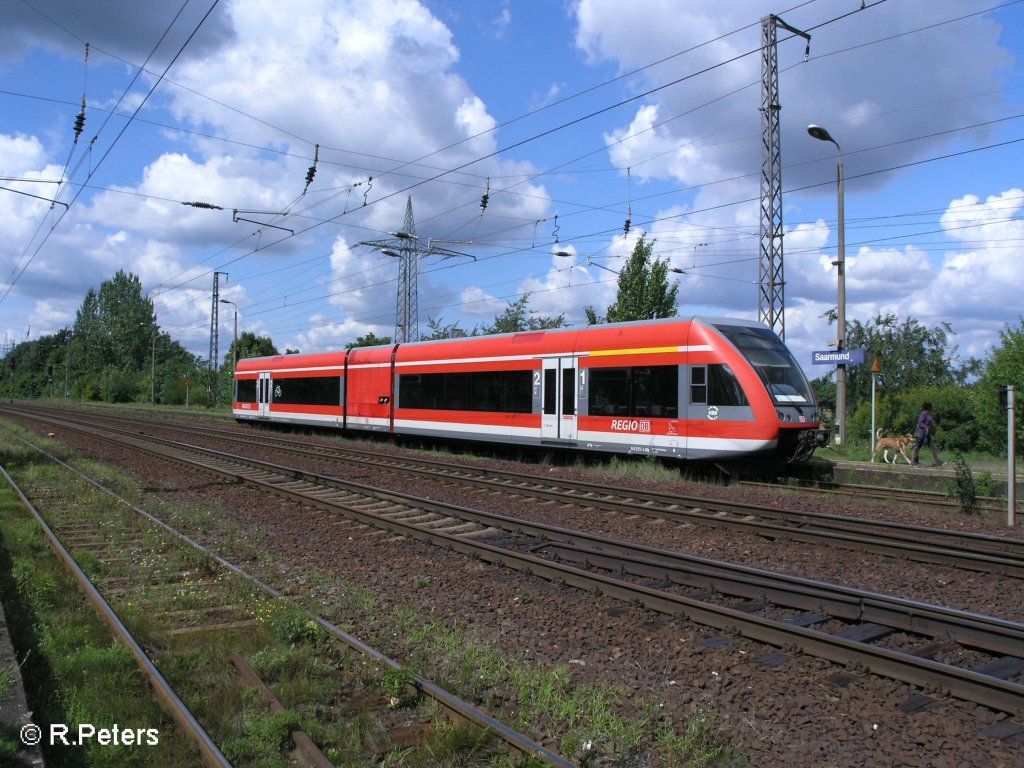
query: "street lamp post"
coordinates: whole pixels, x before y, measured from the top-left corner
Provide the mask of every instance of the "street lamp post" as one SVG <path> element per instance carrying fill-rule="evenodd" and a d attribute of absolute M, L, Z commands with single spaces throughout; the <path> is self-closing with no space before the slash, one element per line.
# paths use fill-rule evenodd
<path fill-rule="evenodd" d="M 157 327 L 153 327 L 151 342 L 151 405 L 155 405 L 155 344 L 158 333 Z M 139 326 L 149 326 L 150 323 L 143 321 L 138 323 Z"/>
<path fill-rule="evenodd" d="M 64 392 L 64 398 L 70 398 L 71 395 L 70 390 L 71 355 L 71 342 L 73 337 L 73 333 L 69 333 L 67 337 L 66 369 Z"/>
<path fill-rule="evenodd" d="M 816 139 L 832 143 L 836 147 L 838 155 L 837 177 L 838 189 L 838 228 L 837 259 L 834 263 L 838 268 L 837 351 L 841 352 L 846 347 L 845 294 L 845 230 L 844 207 L 844 176 L 842 154 L 840 146 L 825 128 L 812 124 L 807 129 L 809 135 Z M 837 446 L 844 444 L 846 436 L 846 376 L 845 363 L 839 362 L 837 366 L 836 387 L 838 433 L 836 439 Z"/>
<path fill-rule="evenodd" d="M 151 359 L 151 405 L 155 405 L 155 344 L 157 336 L 157 332 L 155 329 L 152 336 Z"/>
<path fill-rule="evenodd" d="M 221 298 L 220 303 L 231 304 L 234 308 L 234 327 L 233 344 L 232 348 L 233 352 L 233 356 L 232 375 L 234 379 L 237 366 L 238 352 L 237 348 L 238 338 L 238 310 L 236 302 Z M 233 387 L 237 385 L 234 383 Z"/>

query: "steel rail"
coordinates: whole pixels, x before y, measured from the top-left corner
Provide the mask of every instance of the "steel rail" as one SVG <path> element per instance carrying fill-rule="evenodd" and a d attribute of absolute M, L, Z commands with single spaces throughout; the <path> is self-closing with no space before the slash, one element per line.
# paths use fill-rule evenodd
<path fill-rule="evenodd" d="M 826 481 L 818 481 L 813 485 L 798 485 L 742 480 L 738 484 L 747 487 L 791 491 L 801 494 L 830 494 L 861 497 L 894 502 L 920 503 L 928 506 L 955 509 L 959 509 L 961 505 L 959 501 L 940 491 L 920 489 L 897 488 L 867 484 Z M 989 496 L 982 496 L 977 499 L 979 511 L 996 512 L 1005 511 L 1005 500 Z"/>
<path fill-rule="evenodd" d="M 331 446 L 311 448 L 307 442 L 278 437 L 268 437 L 264 432 L 259 439 L 260 445 L 271 442 L 292 452 L 322 458 L 326 455 L 372 466 L 398 466 L 405 470 L 518 493 L 610 510 L 630 512 L 647 516 L 685 516 L 701 524 L 749 530 L 754 521 L 723 518 L 722 513 L 777 521 L 777 527 L 768 529 L 767 535 L 813 541 L 805 535 L 811 532 L 862 534 L 886 541 L 943 547 L 962 552 L 969 558 L 975 553 L 1001 554 L 1024 566 L 1024 540 L 992 535 L 969 533 L 891 522 L 733 502 L 688 495 L 679 495 L 610 486 L 594 482 L 539 477 L 487 468 L 483 469 L 445 461 L 374 454 L 356 449 Z M 256 442 L 228 429 L 189 426 L 177 428 L 192 433 L 198 431 L 250 445 Z M 152 423 L 112 416 L 112 418 L 147 425 Z M 854 539 L 853 548 L 862 549 L 865 541 Z M 924 561 L 935 562 L 932 550 L 926 550 L 930 556 Z M 683 504 L 692 506 L 691 510 L 679 509 Z"/>
<path fill-rule="evenodd" d="M 805 543 L 819 544 L 823 542 L 853 551 L 864 551 L 918 561 L 1024 578 L 1024 541 L 980 534 L 966 534 L 934 528 L 920 528 L 904 524 L 766 507 L 743 503 L 620 488 L 574 480 L 555 480 L 418 459 L 410 460 L 375 456 L 359 460 L 376 466 L 411 462 L 435 466 L 445 478 L 524 495 L 623 513 L 634 514 L 740 531 L 767 538 L 780 538 Z M 288 450 L 323 457 L 323 453 L 302 446 Z M 418 467 L 403 466 L 404 471 L 437 473 Z M 258 461 L 235 455 L 237 461 Z M 170 444 L 189 445 L 155 437 Z M 678 508 L 685 503 L 695 505 L 689 509 Z M 740 516 L 727 517 L 722 513 Z"/>
<path fill-rule="evenodd" d="M 286 601 L 326 631 L 356 651 L 396 671 L 404 671 L 402 665 L 322 617 L 295 604 L 281 592 L 171 526 L 40 447 L 28 441 L 22 441 L 102 492 L 109 495 L 130 509 L 250 583 L 269 596 Z M 534 757 L 559 768 L 578 768 L 575 764 L 550 751 L 463 700 L 424 678 L 413 676 L 411 682 L 416 689 L 437 703 L 451 715 L 493 733 L 520 754 Z"/>
<path fill-rule="evenodd" d="M 374 513 L 345 503 L 314 497 L 296 487 L 308 483 L 322 487 L 328 477 L 158 438 L 149 438 L 165 447 L 159 451 L 133 436 L 125 436 L 122 442 L 195 468 L 258 488 L 303 505 L 343 513 L 361 522 L 420 541 L 443 546 L 466 555 L 533 574 L 551 581 L 596 591 L 667 614 L 685 616 L 697 622 L 720 629 L 736 629 L 746 637 L 780 647 L 795 646 L 812 655 L 838 663 L 857 663 L 881 675 L 929 689 L 939 685 L 953 696 L 1010 713 L 1024 712 L 1024 685 L 909 654 L 762 617 L 627 582 L 552 561 L 440 531 L 426 529 L 414 523 Z M 263 472 L 276 474 L 277 483 L 228 468 L 227 463 L 237 460 L 244 466 L 260 465 Z M 216 456 L 220 466 L 180 456 L 167 450 L 171 445 L 182 451 Z M 408 503 L 409 497 L 388 491 L 379 497 Z M 423 499 L 425 507 L 438 503 Z"/>
<path fill-rule="evenodd" d="M 157 696 L 163 703 L 179 726 L 193 739 L 206 765 L 230 768 L 232 764 L 225 757 L 188 708 L 175 692 L 122 622 L 114 610 L 104 598 L 4 467 L 0 466 L 0 472 L 19 497 L 22 503 L 39 524 L 49 543 L 66 569 L 76 580 L 90 603 L 116 636 L 131 652 L 135 660 L 152 686 Z"/>
<path fill-rule="evenodd" d="M 365 523 L 431 544 L 442 543 L 445 547 L 476 558 L 529 572 L 551 581 L 561 582 L 587 590 L 595 590 L 628 602 L 638 602 L 647 608 L 674 615 L 684 615 L 700 623 L 721 629 L 738 628 L 742 634 L 753 639 L 782 647 L 796 644 L 808 653 L 839 663 L 857 662 L 877 673 L 926 688 L 940 685 L 956 697 L 1008 712 L 1024 712 L 1024 686 L 918 657 L 755 616 L 723 606 L 718 606 L 592 573 L 547 560 L 439 531 L 434 531 L 347 505 L 315 498 L 296 490 L 236 473 L 235 478 L 299 503 L 332 510 L 344 510 Z M 226 470 L 213 470 L 219 474 L 230 475 Z"/>
<path fill-rule="evenodd" d="M 583 532 L 488 512 L 393 491 L 385 491 L 363 484 L 215 451 L 227 460 L 307 483 L 314 489 L 335 488 L 402 505 L 410 509 L 422 510 L 540 539 L 587 547 L 590 552 L 608 553 L 630 558 L 638 563 L 704 574 L 706 583 L 712 583 L 728 593 L 727 584 L 736 594 L 771 595 L 783 606 L 826 609 L 835 618 L 878 622 L 903 630 L 935 635 L 947 634 L 956 641 L 995 653 L 1024 654 L 1024 625 L 1000 619 L 817 581 L 609 539 Z M 297 493 L 306 498 L 302 489 L 251 477 L 256 482 L 269 483 L 275 493 L 283 490 L 291 499 Z M 183 450 L 199 449 L 200 455 L 208 456 L 211 450 L 182 443 Z M 354 505 L 328 499 L 329 504 L 354 509 Z M 396 513 L 371 513 L 376 517 L 390 517 Z M 235 477 L 237 471 L 228 467 L 226 476 Z"/>
<path fill-rule="evenodd" d="M 846 587 L 840 585 L 776 573 L 649 548 L 601 542 L 589 547 L 564 541 L 543 548 L 553 550 L 584 563 L 602 568 L 694 587 L 711 588 L 720 593 L 766 602 L 789 608 L 822 613 L 829 617 L 848 621 L 879 624 L 898 631 L 937 637 L 992 654 L 1024 655 L 1024 624 L 999 618 Z"/>

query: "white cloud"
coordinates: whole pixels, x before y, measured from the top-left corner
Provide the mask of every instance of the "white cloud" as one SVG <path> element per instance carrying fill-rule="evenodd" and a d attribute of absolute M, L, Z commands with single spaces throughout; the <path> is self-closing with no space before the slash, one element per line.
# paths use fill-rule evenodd
<path fill-rule="evenodd" d="M 15 176 L 32 173 L 41 166 L 45 165 L 47 160 L 43 145 L 37 137 L 20 134 L 10 135 L 0 134 L 0 167 L 4 167 L 6 175 Z"/>
<path fill-rule="evenodd" d="M 1007 313 L 1020 312 L 1020 285 L 1024 283 L 1024 220 L 1015 217 L 1024 205 L 1024 190 L 1015 188 L 987 198 L 983 203 L 976 195 L 968 195 L 953 201 L 940 219 L 947 236 L 963 243 L 965 248 L 948 251 L 929 297 L 933 299 L 942 297 L 941 308 L 944 317 L 955 316 L 965 318 L 956 331 L 980 327 L 990 334 L 991 322 L 1002 319 L 1013 320 Z M 922 299 L 920 309 L 936 314 L 935 301 L 930 308 Z"/>
<path fill-rule="evenodd" d="M 494 36 L 497 38 L 503 38 L 512 22 L 512 15 L 506 0 L 498 16 L 493 20 L 492 25 Z"/>
<path fill-rule="evenodd" d="M 503 312 L 508 305 L 507 301 L 490 294 L 481 288 L 475 286 L 464 289 L 460 292 L 459 301 L 463 312 L 473 318 L 478 318 L 485 322 Z"/>
<path fill-rule="evenodd" d="M 486 107 L 482 100 L 475 96 L 465 98 L 458 108 L 455 118 L 467 137 L 472 137 L 493 129 L 496 124 L 494 118 L 487 114 Z"/>
<path fill-rule="evenodd" d="M 656 178 L 669 178 L 684 184 L 703 178 L 712 178 L 713 170 L 708 167 L 706 156 L 697 150 L 693 143 L 672 135 L 668 128 L 658 125 L 658 106 L 649 105 L 639 109 L 633 121 L 626 127 L 605 135 L 612 161 L 620 168 L 629 168 L 632 175 L 641 180 Z"/>

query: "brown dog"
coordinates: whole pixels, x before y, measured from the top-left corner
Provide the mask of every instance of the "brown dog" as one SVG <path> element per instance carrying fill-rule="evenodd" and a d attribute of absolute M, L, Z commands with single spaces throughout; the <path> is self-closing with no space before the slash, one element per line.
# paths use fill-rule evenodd
<path fill-rule="evenodd" d="M 909 464 L 913 464 L 904 450 L 915 440 L 912 434 L 907 434 L 895 437 L 882 437 L 883 429 L 879 428 L 876 432 L 876 442 L 871 462 L 875 462 L 878 453 L 882 451 L 883 459 L 886 463 L 896 463 L 900 454 Z M 892 449 L 894 457 L 892 462 L 889 461 L 888 454 Z"/>

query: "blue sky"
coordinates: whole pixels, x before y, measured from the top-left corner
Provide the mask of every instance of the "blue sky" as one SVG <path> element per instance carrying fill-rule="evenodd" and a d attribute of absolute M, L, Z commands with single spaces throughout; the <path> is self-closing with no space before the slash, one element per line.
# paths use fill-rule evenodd
<path fill-rule="evenodd" d="M 531 311 L 581 324 L 586 304 L 602 310 L 615 299 L 616 271 L 642 232 L 678 270 L 680 313 L 758 317 L 761 18 L 771 12 L 813 36 L 806 62 L 803 41 L 779 32 L 786 342 L 813 376 L 810 355 L 836 336 L 824 316 L 836 303 L 836 149 L 807 135 L 808 123 L 825 125 L 842 147 L 846 177 L 847 320 L 865 323 L 884 312 L 927 325 L 950 322 L 961 357 L 982 356 L 1023 313 L 1018 291 L 1024 282 L 1024 94 L 1021 61 L 1024 2 L 960 0 L 795 0 L 784 8 L 759 0 L 575 0 L 301 0 L 236 0 L 138 3 L 133 0 L 0 0 L 0 277 L 0 325 L 9 344 L 70 326 L 87 290 L 123 269 L 137 274 L 156 305 L 159 325 L 199 355 L 208 353 L 212 272 L 225 272 L 220 295 L 238 305 L 240 328 L 270 335 L 279 348 L 326 351 L 365 335 L 394 333 L 398 261 L 364 245 L 401 228 L 410 195 L 420 244 L 432 238 L 473 258 L 424 255 L 419 266 L 420 329 L 430 317 L 471 331 L 528 291 Z M 232 307 L 221 305 L 221 355 L 231 342 Z M 86 121 L 77 143 L 73 128 L 84 97 Z M 307 190 L 304 179 L 315 158 L 317 171 Z M 184 206 L 184 202 L 207 202 L 223 210 Z"/>

